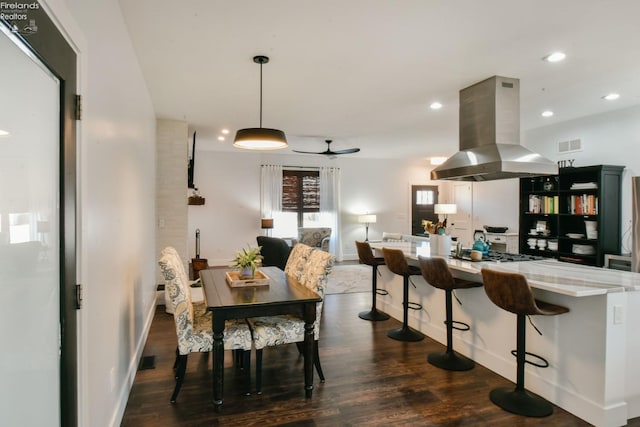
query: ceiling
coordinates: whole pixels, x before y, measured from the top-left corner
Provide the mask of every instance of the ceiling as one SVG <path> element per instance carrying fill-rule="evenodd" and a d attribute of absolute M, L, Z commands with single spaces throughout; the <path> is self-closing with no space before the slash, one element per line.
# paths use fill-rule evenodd
<path fill-rule="evenodd" d="M 259 86 L 260 66 L 252 61 L 254 55 L 270 56 L 270 62 L 263 66 L 263 126 L 285 131 L 290 147 L 278 152 L 293 154 L 291 150 L 325 151 L 324 139 L 333 139 L 332 150 L 360 147 L 362 152 L 348 155 L 361 158 L 422 158 L 452 155 L 458 148 L 458 90 L 494 75 L 520 78 L 521 131 L 640 104 L 640 0 L 322 0 L 186 0 L 179 2 L 163 0 L 119 0 L 125 20 L 158 117 L 188 121 L 190 132 L 197 130 L 197 150 L 240 150 L 231 146 L 236 129 L 259 126 Z M 556 64 L 541 60 L 545 55 L 558 50 L 566 53 L 566 59 Z M 617 101 L 603 101 L 602 96 L 613 91 L 621 95 Z M 540 114 L 545 109 L 554 110 L 555 116 L 543 119 Z M 444 107 L 436 111 L 429 108 L 432 101 L 439 101 Z M 225 141 L 217 141 L 223 129 L 230 129 Z"/>

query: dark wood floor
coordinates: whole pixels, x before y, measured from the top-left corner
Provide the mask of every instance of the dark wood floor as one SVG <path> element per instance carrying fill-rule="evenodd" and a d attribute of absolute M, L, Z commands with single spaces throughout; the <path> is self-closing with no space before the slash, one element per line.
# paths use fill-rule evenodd
<path fill-rule="evenodd" d="M 426 354 L 433 351 L 443 351 L 443 346 L 428 338 L 418 343 L 403 343 L 388 339 L 386 330 L 399 326 L 398 321 L 370 322 L 359 319 L 357 313 L 368 308 L 371 296 L 365 293 L 326 295 L 321 329 L 320 352 L 326 383 L 319 384 L 316 375 L 313 399 L 304 399 L 302 361 L 294 345 L 266 349 L 264 353 L 263 395 L 243 396 L 243 373 L 232 366 L 230 354 L 225 355 L 225 399 L 222 413 L 213 412 L 211 361 L 206 355 L 190 355 L 185 382 L 175 405 L 168 403 L 174 384 L 172 369 L 176 340 L 173 318 L 160 307 L 156 313 L 145 349 L 145 356 L 155 355 L 155 369 L 138 370 L 121 426 L 427 426 L 586 426 L 590 425 L 557 407 L 551 416 L 543 419 L 527 418 L 507 413 L 489 402 L 488 394 L 492 388 L 512 385 L 509 381 L 478 365 L 470 372 L 445 372 L 426 362 Z M 629 425 L 640 426 L 640 418 Z"/>

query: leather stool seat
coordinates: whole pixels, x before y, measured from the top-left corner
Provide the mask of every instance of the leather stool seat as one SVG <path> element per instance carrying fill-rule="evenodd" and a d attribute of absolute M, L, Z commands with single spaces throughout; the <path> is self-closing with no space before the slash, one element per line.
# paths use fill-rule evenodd
<path fill-rule="evenodd" d="M 377 295 L 387 295 L 388 291 L 381 289 L 377 289 L 377 283 L 378 267 L 385 264 L 384 258 L 380 257 L 374 257 L 372 250 L 368 242 L 355 241 L 360 262 L 364 264 L 372 267 L 372 307 L 370 311 L 366 311 L 360 312 L 358 316 L 362 319 L 373 321 L 381 321 L 389 319 L 389 315 L 376 309 L 376 300 Z"/>
<path fill-rule="evenodd" d="M 386 248 L 383 247 L 383 254 L 386 266 L 393 273 L 403 277 L 403 323 L 402 327 L 388 331 L 387 334 L 390 338 L 402 341 L 419 341 L 425 338 L 424 334 L 408 326 L 408 309 L 419 310 L 423 308 L 420 304 L 409 301 L 409 287 L 410 276 L 415 275 L 421 275 L 421 270 L 417 267 L 408 265 L 403 250 Z"/>
<path fill-rule="evenodd" d="M 498 388 L 490 391 L 490 398 L 493 403 L 507 411 L 522 415 L 534 417 L 543 417 L 553 414 L 553 406 L 545 399 L 526 390 L 524 386 L 525 362 L 543 368 L 550 366 L 548 362 L 540 356 L 526 352 L 526 317 L 530 315 L 557 315 L 569 312 L 567 307 L 536 300 L 526 279 L 522 274 L 503 272 L 482 268 L 482 274 L 485 291 L 491 301 L 499 307 L 517 315 L 517 349 L 511 353 L 517 357 L 517 379 L 515 389 L 509 388 Z M 526 356 L 538 358 L 537 362 L 526 360 Z"/>
<path fill-rule="evenodd" d="M 456 353 L 453 349 L 453 329 L 464 331 L 471 329 L 467 323 L 453 321 L 452 304 L 453 291 L 456 289 L 465 289 L 477 287 L 481 287 L 482 283 L 470 281 L 454 278 L 445 260 L 440 257 L 431 257 L 431 258 L 419 256 L 419 263 L 422 274 L 426 282 L 435 287 L 445 291 L 446 299 L 446 318 L 445 322 L 447 333 L 447 348 L 445 352 L 435 353 L 428 354 L 428 361 L 435 366 L 446 370 L 461 371 L 472 369 L 475 365 L 474 361 Z"/>

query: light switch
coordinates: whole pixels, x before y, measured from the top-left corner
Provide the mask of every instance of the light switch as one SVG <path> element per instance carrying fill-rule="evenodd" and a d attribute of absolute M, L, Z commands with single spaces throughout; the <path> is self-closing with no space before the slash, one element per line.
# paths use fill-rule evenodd
<path fill-rule="evenodd" d="M 622 324 L 623 322 L 623 307 L 620 305 L 617 305 L 613 306 L 613 323 L 616 324 Z"/>

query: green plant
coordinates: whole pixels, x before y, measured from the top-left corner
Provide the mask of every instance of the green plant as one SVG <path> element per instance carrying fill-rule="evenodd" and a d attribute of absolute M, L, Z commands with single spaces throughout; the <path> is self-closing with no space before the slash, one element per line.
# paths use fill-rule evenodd
<path fill-rule="evenodd" d="M 246 270 L 251 269 L 252 277 L 256 269 L 262 264 L 263 257 L 260 253 L 262 248 L 261 246 L 255 247 L 248 246 L 247 248 L 244 248 L 236 253 L 236 257 L 232 260 L 233 264 L 230 266 L 241 270 Z"/>

